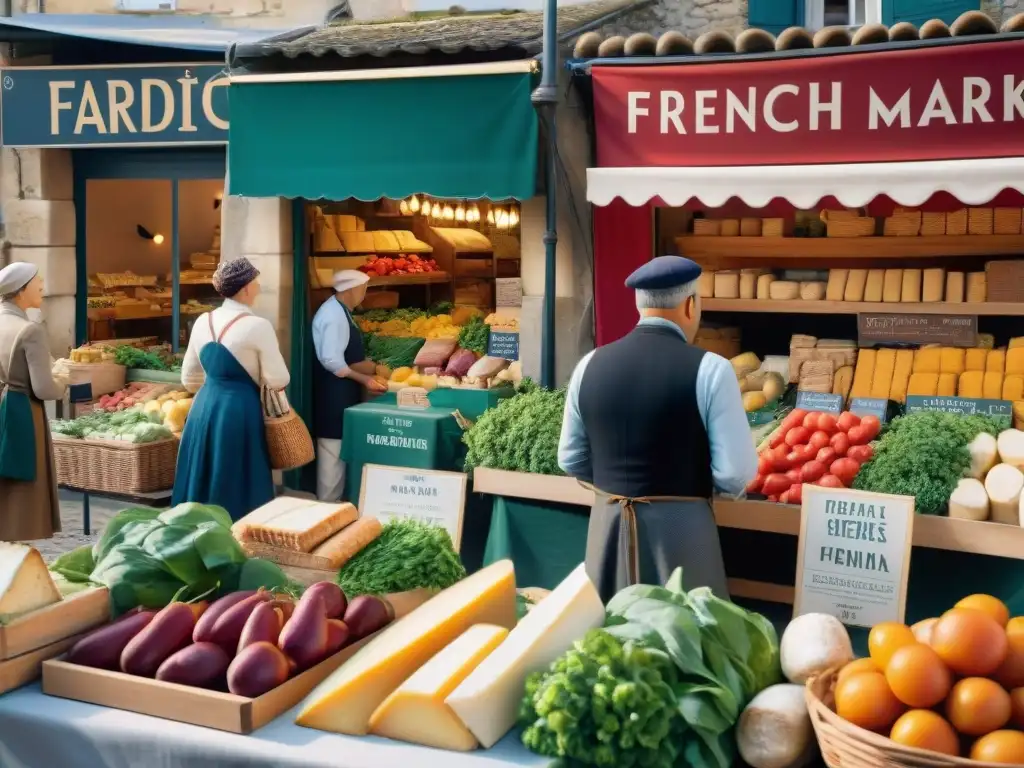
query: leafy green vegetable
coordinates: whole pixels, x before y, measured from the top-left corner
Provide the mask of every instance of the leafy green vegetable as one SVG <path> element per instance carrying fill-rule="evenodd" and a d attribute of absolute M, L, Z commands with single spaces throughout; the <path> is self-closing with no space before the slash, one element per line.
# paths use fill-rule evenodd
<path fill-rule="evenodd" d="M 895 419 L 886 429 L 875 447 L 873 458 L 863 465 L 853 483 L 854 489 L 883 493 L 914 496 L 916 511 L 922 514 L 943 515 L 947 513 L 949 497 L 970 466 L 969 443 L 981 432 L 997 435 L 1000 427 L 993 419 L 982 415 L 968 416 L 935 412 L 917 412 Z"/>
<path fill-rule="evenodd" d="M 422 588 L 445 589 L 466 576 L 466 572 L 446 530 L 417 521 L 396 519 L 385 524 L 380 536 L 351 559 L 340 569 L 337 580 L 348 597 L 364 594 L 387 594 Z"/>
<path fill-rule="evenodd" d="M 408 323 L 417 318 L 424 316 L 425 312 L 421 309 L 409 308 L 404 308 L 400 309 L 374 309 L 357 313 L 359 318 L 371 322 L 385 322 L 389 320 L 400 320 Z"/>
<path fill-rule="evenodd" d="M 111 413 L 103 411 L 94 411 L 71 421 L 55 420 L 51 422 L 51 431 L 66 437 L 125 441 L 139 444 L 172 438 L 172 433 L 166 427 L 152 420 L 160 418 L 159 414 L 152 413 L 148 414 L 138 407 Z"/>
<path fill-rule="evenodd" d="M 564 474 L 558 466 L 557 452 L 565 401 L 565 391 L 535 388 L 501 401 L 496 407 L 487 410 L 463 435 L 463 440 L 468 447 L 465 463 L 467 470 L 478 467 L 556 475 Z"/>
<path fill-rule="evenodd" d="M 115 349 L 115 360 L 118 364 L 137 369 L 161 371 L 170 371 L 171 367 L 165 360 L 155 353 L 129 346 L 120 346 Z"/>
<path fill-rule="evenodd" d="M 379 364 L 393 369 L 406 366 L 412 366 L 416 355 L 427 340 L 417 337 L 392 337 L 374 334 L 364 334 L 365 354 L 367 358 Z"/>
<path fill-rule="evenodd" d="M 644 647 L 632 641 L 621 642 L 603 630 L 592 630 L 569 651 L 553 663 L 548 671 L 532 673 L 528 678 L 520 716 L 524 728 L 522 742 L 536 753 L 589 765 L 614 768 L 637 766 L 653 768 L 671 768 L 677 764 L 683 742 L 684 722 L 677 709 L 678 673 L 670 658 L 663 651 Z"/>
<path fill-rule="evenodd" d="M 461 327 L 458 339 L 458 346 L 481 355 L 486 355 L 490 331 L 489 327 L 478 315 L 470 318 L 468 322 Z"/>
<path fill-rule="evenodd" d="M 451 314 L 455 306 L 451 301 L 437 301 L 427 311 L 427 316 L 435 316 L 445 314 Z"/>

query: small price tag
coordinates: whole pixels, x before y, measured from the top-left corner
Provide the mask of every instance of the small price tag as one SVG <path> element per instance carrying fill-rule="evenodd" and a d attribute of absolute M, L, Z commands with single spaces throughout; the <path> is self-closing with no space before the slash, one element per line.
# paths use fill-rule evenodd
<path fill-rule="evenodd" d="M 399 408 L 422 409 L 429 408 L 430 404 L 427 390 L 420 387 L 406 387 L 398 392 L 396 399 L 397 404 Z"/>
<path fill-rule="evenodd" d="M 975 415 L 984 415 L 992 417 L 1009 427 L 1012 423 L 1013 413 L 1013 405 L 1011 401 L 1001 400 L 932 396 L 907 396 L 906 413 L 925 412 L 941 412 L 957 414 L 966 416 Z"/>
<path fill-rule="evenodd" d="M 492 328 L 489 335 L 487 354 L 492 357 L 495 357 L 511 361 L 515 361 L 519 359 L 519 333 L 511 331 L 500 331 Z"/>
<path fill-rule="evenodd" d="M 802 390 L 797 392 L 796 407 L 804 410 L 811 411 L 825 412 L 835 414 L 840 414 L 843 409 L 844 399 L 842 395 L 826 393 L 803 391 Z"/>
<path fill-rule="evenodd" d="M 851 400 L 849 410 L 856 415 L 861 417 L 871 415 L 878 417 L 881 422 L 885 424 L 887 416 L 889 401 L 885 399 L 875 398 L 855 398 Z"/>

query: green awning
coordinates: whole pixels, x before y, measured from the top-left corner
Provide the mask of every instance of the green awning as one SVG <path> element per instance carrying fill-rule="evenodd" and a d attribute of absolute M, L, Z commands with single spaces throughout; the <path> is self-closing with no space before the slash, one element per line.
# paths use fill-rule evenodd
<path fill-rule="evenodd" d="M 525 199 L 534 196 L 538 135 L 537 117 L 529 98 L 534 84 L 530 61 L 492 64 L 386 70 L 232 77 L 229 92 L 231 119 L 228 155 L 230 194 L 248 196 L 340 200 L 352 197 L 363 200 L 400 199 L 416 193 L 445 198 Z"/>

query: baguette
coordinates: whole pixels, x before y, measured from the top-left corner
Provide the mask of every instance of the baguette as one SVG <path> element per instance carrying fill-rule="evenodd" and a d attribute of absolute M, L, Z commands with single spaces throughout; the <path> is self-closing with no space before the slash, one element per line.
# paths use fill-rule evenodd
<path fill-rule="evenodd" d="M 333 569 L 339 569 L 380 535 L 382 528 L 379 519 L 370 517 L 362 517 L 328 539 L 312 551 L 311 555 L 329 560 Z"/>

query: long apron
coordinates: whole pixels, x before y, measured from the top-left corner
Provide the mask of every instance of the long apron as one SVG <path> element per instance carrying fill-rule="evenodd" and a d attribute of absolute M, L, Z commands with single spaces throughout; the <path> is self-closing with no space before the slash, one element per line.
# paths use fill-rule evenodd
<path fill-rule="evenodd" d="M 630 498 L 607 493 L 588 485 L 596 494 L 589 521 L 585 569 L 606 603 L 620 590 L 634 584 L 664 585 L 676 567 L 683 567 L 683 582 L 687 589 L 708 586 L 717 597 L 729 599 L 726 576 L 717 526 L 711 502 L 706 499 L 691 497 L 657 496 Z M 638 504 L 644 505 L 639 514 L 636 509 Z"/>
<path fill-rule="evenodd" d="M 272 500 L 275 495 L 259 387 L 230 351 L 220 341 L 230 326 L 244 315 L 239 315 L 199 351 L 199 358 L 205 373 L 205 382 L 195 397 L 182 437 L 178 457 L 172 504 L 191 502 L 217 505 L 226 509 L 234 521 Z"/>
<path fill-rule="evenodd" d="M 26 541 L 50 538 L 61 529 L 60 510 L 50 430 L 43 403 L 29 393 L 0 382 L 0 541 Z"/>

